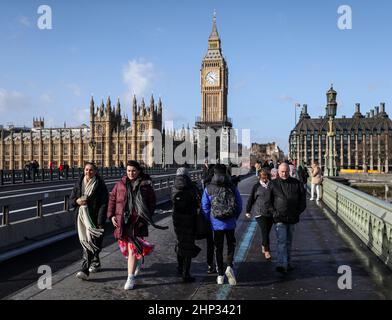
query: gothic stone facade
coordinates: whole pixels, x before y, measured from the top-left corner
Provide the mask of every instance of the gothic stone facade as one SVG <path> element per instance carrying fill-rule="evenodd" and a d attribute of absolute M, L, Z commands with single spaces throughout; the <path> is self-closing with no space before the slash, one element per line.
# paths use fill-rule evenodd
<path fill-rule="evenodd" d="M 90 127 L 84 125 L 78 128 L 45 128 L 43 119 L 33 119 L 33 129 L 23 128 L 12 128 L 8 130 L 2 129 L 0 139 L 0 169 L 21 169 L 32 160 L 37 160 L 41 168 L 48 168 L 50 162 L 57 166 L 61 163 L 66 163 L 72 167 L 82 167 L 86 161 L 93 161 L 99 166 L 109 167 L 124 164 L 130 159 L 135 159 L 149 166 L 153 165 L 152 153 L 144 147 L 152 141 L 152 137 L 143 138 L 143 133 L 149 129 L 156 129 L 162 133 L 162 104 L 161 99 L 155 104 L 153 96 L 151 96 L 150 105 L 146 106 L 143 98 L 139 106 L 134 96 L 132 107 L 132 123 L 129 122 L 127 117 L 121 115 L 121 108 L 119 100 L 115 108 L 108 97 L 106 107 L 103 102 L 96 108 L 92 97 L 90 103 Z"/>

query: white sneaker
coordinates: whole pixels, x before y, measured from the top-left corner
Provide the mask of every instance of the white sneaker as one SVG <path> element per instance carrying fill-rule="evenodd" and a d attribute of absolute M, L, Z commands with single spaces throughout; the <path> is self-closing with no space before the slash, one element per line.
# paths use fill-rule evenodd
<path fill-rule="evenodd" d="M 224 284 L 224 276 L 219 276 L 218 274 L 217 280 L 217 284 L 222 285 Z"/>
<path fill-rule="evenodd" d="M 101 266 L 96 266 L 92 265 L 94 266 L 90 266 L 89 271 L 91 273 L 96 273 L 100 271 L 101 270 Z"/>
<path fill-rule="evenodd" d="M 124 286 L 124 290 L 132 290 L 134 288 L 135 284 L 135 279 L 133 276 L 132 278 L 128 278 Z"/>
<path fill-rule="evenodd" d="M 225 275 L 227 276 L 229 284 L 231 285 L 235 285 L 237 284 L 235 276 L 233 269 L 229 266 L 226 268 Z"/>
<path fill-rule="evenodd" d="M 135 270 L 134 275 L 137 276 L 140 272 L 143 266 L 144 265 L 140 262 L 139 261 Z"/>
<path fill-rule="evenodd" d="M 312 201 L 315 199 L 313 198 L 308 199 L 311 201 Z"/>
<path fill-rule="evenodd" d="M 81 280 L 88 280 L 89 276 L 85 273 L 83 271 L 79 271 L 76 275 L 77 278 Z"/>

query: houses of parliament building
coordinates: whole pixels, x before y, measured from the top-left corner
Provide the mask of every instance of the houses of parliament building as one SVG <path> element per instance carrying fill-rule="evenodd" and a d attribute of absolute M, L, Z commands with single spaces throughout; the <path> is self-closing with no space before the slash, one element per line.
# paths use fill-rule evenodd
<path fill-rule="evenodd" d="M 122 114 L 120 100 L 114 106 L 109 97 L 104 105 L 104 100 L 97 106 L 92 96 L 90 103 L 90 126 L 83 125 L 75 128 L 45 128 L 44 119 L 33 119 L 33 128 L 23 128 L 13 127 L 6 129 L 1 127 L 0 144 L 0 169 L 23 169 L 27 163 L 35 159 L 41 168 L 47 168 L 51 162 L 55 167 L 61 164 L 67 164 L 71 167 L 82 167 L 86 161 L 93 161 L 99 166 L 109 167 L 124 164 L 130 159 L 135 159 L 149 166 L 154 165 L 152 154 L 146 147 L 152 145 L 153 137 L 145 134 L 146 130 L 153 129 L 160 131 L 163 140 L 168 138 L 172 139 L 174 148 L 190 136 L 196 146 L 198 137 L 194 134 L 190 135 L 188 130 L 166 132 L 162 125 L 163 106 L 160 97 L 157 104 L 152 95 L 148 104 L 142 98 L 139 103 L 134 95 L 131 108 L 132 112 L 132 121 Z M 208 51 L 203 59 L 200 72 L 201 80 L 201 94 L 202 98 L 201 115 L 197 120 L 194 129 L 200 130 L 214 129 L 223 131 L 218 138 L 218 157 L 228 158 L 230 151 L 228 147 L 229 132 L 232 127 L 232 120 L 227 116 L 228 68 L 221 49 L 221 40 L 217 31 L 216 18 L 214 14 L 212 31 L 208 40 Z"/>

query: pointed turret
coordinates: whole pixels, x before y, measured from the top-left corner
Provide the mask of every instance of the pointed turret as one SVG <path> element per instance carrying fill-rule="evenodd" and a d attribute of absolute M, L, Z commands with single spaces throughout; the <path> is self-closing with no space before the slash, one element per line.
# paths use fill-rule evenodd
<path fill-rule="evenodd" d="M 111 111 L 111 103 L 110 96 L 108 96 L 106 106 L 106 112 L 109 114 Z"/>
<path fill-rule="evenodd" d="M 216 19 L 216 12 L 214 12 L 213 23 L 212 30 L 208 40 L 208 50 L 207 57 L 213 58 L 217 58 L 222 55 L 221 54 L 221 41 L 217 30 Z"/>
<path fill-rule="evenodd" d="M 99 110 L 99 114 L 101 118 L 102 117 L 104 113 L 104 102 L 102 98 L 101 103 Z"/>
<path fill-rule="evenodd" d="M 159 96 L 158 107 L 158 116 L 160 117 L 162 114 L 162 102 L 160 97 Z"/>
<path fill-rule="evenodd" d="M 93 97 L 93 95 L 91 95 L 90 104 L 90 112 L 94 113 L 92 112 L 94 112 L 95 104 Z"/>
<path fill-rule="evenodd" d="M 152 93 L 150 100 L 150 112 L 153 113 L 154 111 L 154 105 L 155 103 L 154 98 Z"/>
<path fill-rule="evenodd" d="M 140 111 L 142 116 L 145 116 L 146 112 L 145 105 L 144 97 L 142 97 L 141 105 L 141 109 Z"/>
<path fill-rule="evenodd" d="M 117 117 L 121 117 L 121 108 L 119 96 L 118 98 L 116 108 L 116 115 Z"/>

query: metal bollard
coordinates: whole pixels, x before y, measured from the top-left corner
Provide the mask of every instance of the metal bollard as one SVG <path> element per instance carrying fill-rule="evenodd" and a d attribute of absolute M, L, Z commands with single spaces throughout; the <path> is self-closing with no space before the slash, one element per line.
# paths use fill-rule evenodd
<path fill-rule="evenodd" d="M 43 211 L 42 202 L 44 201 L 40 200 L 37 200 L 36 216 L 39 217 L 43 217 Z"/>
<path fill-rule="evenodd" d="M 3 205 L 3 210 L 2 225 L 9 225 L 9 207 L 10 206 L 6 205 L 4 207 Z"/>
<path fill-rule="evenodd" d="M 0 185 L 4 185 L 4 171 L 2 170 L 0 170 Z"/>
<path fill-rule="evenodd" d="M 11 171 L 11 184 L 15 184 L 15 171 L 13 168 Z"/>

